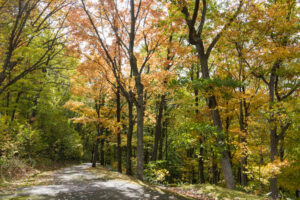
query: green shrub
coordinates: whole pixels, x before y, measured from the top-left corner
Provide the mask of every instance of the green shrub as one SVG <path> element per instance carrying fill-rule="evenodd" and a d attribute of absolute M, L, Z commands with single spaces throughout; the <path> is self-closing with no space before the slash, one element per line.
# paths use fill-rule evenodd
<path fill-rule="evenodd" d="M 166 161 L 160 160 L 156 161 L 150 161 L 147 165 L 144 171 L 144 176 L 145 180 L 156 184 L 162 184 L 166 183 L 166 177 L 169 176 L 169 172 L 166 168 L 165 170 L 166 165 Z"/>

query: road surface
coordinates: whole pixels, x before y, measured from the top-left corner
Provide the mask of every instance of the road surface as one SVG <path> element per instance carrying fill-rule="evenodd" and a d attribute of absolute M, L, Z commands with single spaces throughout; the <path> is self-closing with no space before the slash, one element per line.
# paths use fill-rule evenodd
<path fill-rule="evenodd" d="M 19 189 L 12 195 L 4 197 L 2 196 L 3 199 L 28 199 L 32 200 L 39 199 L 56 199 L 67 200 L 65 199 L 77 200 L 81 199 L 88 200 L 153 200 L 186 200 L 185 198 L 176 196 L 160 191 L 153 190 L 134 182 L 125 180 L 115 179 L 106 179 L 87 170 L 90 166 L 90 164 L 84 164 L 65 168 L 56 172 L 53 176 L 54 182 L 50 185 L 33 186 Z"/>

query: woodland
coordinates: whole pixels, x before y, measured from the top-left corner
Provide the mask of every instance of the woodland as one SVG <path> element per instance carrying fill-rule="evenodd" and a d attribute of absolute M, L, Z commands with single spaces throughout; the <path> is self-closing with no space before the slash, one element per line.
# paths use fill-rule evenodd
<path fill-rule="evenodd" d="M 299 52 L 299 3 L 295 0 L 0 0 L 0 158 L 1 182 L 38 165 L 63 162 L 90 162 L 93 167 L 100 165 L 150 183 L 160 185 L 210 184 L 276 199 L 281 198 L 299 198 L 300 172 L 299 76 L 300 72 Z"/>

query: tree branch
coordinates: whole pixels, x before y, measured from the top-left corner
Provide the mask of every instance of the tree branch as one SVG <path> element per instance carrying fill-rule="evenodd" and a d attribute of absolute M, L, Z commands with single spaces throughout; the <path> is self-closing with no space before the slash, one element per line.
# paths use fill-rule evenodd
<path fill-rule="evenodd" d="M 197 34 L 200 38 L 201 36 L 205 22 L 206 15 L 207 5 L 206 0 L 202 0 L 203 6 L 201 18 L 201 21 L 197 31 Z"/>
<path fill-rule="evenodd" d="M 221 37 L 224 32 L 231 24 L 236 18 L 240 12 L 241 9 L 243 4 L 243 0 L 240 0 L 238 8 L 235 13 L 232 17 L 228 22 L 223 28 L 216 36 L 213 40 L 211 44 L 209 46 L 206 52 L 207 57 L 209 57 L 210 54 L 212 50 L 218 41 Z"/>

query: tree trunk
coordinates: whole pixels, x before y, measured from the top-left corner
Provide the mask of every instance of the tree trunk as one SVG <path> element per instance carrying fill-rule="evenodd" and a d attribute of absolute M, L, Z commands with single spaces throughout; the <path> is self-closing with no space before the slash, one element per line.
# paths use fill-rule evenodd
<path fill-rule="evenodd" d="M 205 183 L 204 168 L 204 163 L 203 159 L 204 153 L 204 149 L 201 145 L 203 141 L 201 139 L 200 141 L 200 147 L 199 154 L 198 167 L 199 173 L 200 183 L 203 184 Z"/>
<path fill-rule="evenodd" d="M 127 143 L 126 160 L 126 174 L 128 175 L 132 175 L 132 167 L 131 163 L 132 149 L 132 137 L 134 124 L 133 119 L 133 103 L 129 101 L 128 102 L 128 111 L 129 115 L 128 117 L 129 123 L 128 128 L 127 139 Z"/>
<path fill-rule="evenodd" d="M 144 119 L 144 94 L 143 96 L 144 91 L 144 87 L 141 81 L 141 75 L 138 71 L 137 65 L 137 61 L 135 57 L 131 56 L 130 62 L 132 71 L 133 71 L 133 75 L 135 78 L 135 84 L 137 92 L 137 99 L 136 103 L 137 115 L 137 161 L 136 174 L 138 179 L 143 180 L 144 162 L 144 158 L 143 139 Z"/>
<path fill-rule="evenodd" d="M 96 167 L 97 160 L 99 155 L 99 151 L 98 146 L 99 146 L 100 138 L 99 138 L 101 133 L 100 128 L 97 128 L 97 134 L 96 141 L 94 147 L 93 153 L 92 156 L 93 156 L 92 163 L 92 167 Z"/>
<path fill-rule="evenodd" d="M 246 173 L 244 172 L 246 172 L 246 168 L 245 167 L 247 164 L 247 157 L 245 156 L 241 158 L 240 174 L 241 185 L 246 186 L 247 186 L 248 178 Z"/>
<path fill-rule="evenodd" d="M 223 149 L 222 154 L 221 162 L 223 173 L 225 180 L 227 188 L 233 189 L 235 186 L 235 182 L 232 170 L 232 167 L 230 163 L 230 158 L 228 150 L 226 147 L 226 142 L 223 134 L 223 130 L 221 118 L 219 111 L 217 108 L 217 104 L 216 97 L 213 95 L 206 99 L 208 106 L 211 111 L 211 115 L 213 120 L 214 126 L 218 128 L 221 134 L 218 138 L 221 148 Z M 208 66 L 208 59 L 206 55 L 201 54 L 200 46 L 198 45 L 197 44 L 198 57 L 200 61 L 201 65 L 202 78 L 204 79 L 208 79 L 210 78 Z"/>
<path fill-rule="evenodd" d="M 165 119 L 163 127 L 163 131 L 165 136 L 165 159 L 167 162 L 168 164 L 168 131 L 167 127 L 168 123 L 167 124 L 167 119 Z"/>
<path fill-rule="evenodd" d="M 164 131 L 161 131 L 161 135 L 159 143 L 158 159 L 159 160 L 163 160 L 163 152 L 164 140 L 165 134 L 164 136 Z"/>
<path fill-rule="evenodd" d="M 242 134 L 240 137 L 240 142 L 245 145 L 246 145 L 246 135 L 247 131 L 246 127 L 247 127 L 246 119 L 248 114 L 247 113 L 247 109 L 246 105 L 245 100 L 241 99 L 240 102 L 240 116 L 239 120 L 240 130 L 242 133 Z M 240 175 L 241 185 L 246 186 L 248 181 L 248 176 L 247 178 L 246 170 L 245 166 L 247 165 L 247 157 L 245 147 L 243 147 L 241 160 L 240 161 L 240 171 L 241 169 Z M 245 115 L 244 113 L 245 111 Z"/>
<path fill-rule="evenodd" d="M 129 45 L 128 52 L 130 64 L 130 67 L 135 80 L 135 85 L 137 93 L 137 98 L 135 102 L 137 110 L 137 163 L 136 174 L 138 179 L 143 180 L 144 163 L 143 148 L 143 139 L 144 117 L 144 86 L 142 83 L 141 77 L 142 73 L 142 69 L 143 68 L 139 69 L 137 64 L 137 60 L 134 54 L 135 41 L 136 31 L 136 21 L 137 17 L 135 11 L 135 5 L 134 0 L 130 0 L 130 17 L 131 15 L 130 24 Z"/>
<path fill-rule="evenodd" d="M 144 161 L 143 158 L 144 158 L 143 153 L 144 155 L 143 144 L 143 135 L 144 117 L 143 98 L 142 91 L 140 91 L 138 96 L 139 100 L 139 102 L 137 108 L 137 163 L 136 174 L 138 179 L 143 180 Z M 137 89 L 140 90 L 142 89 Z"/>
<path fill-rule="evenodd" d="M 105 159 L 104 150 L 105 140 L 103 137 L 100 141 L 100 164 L 103 166 L 105 166 Z"/>
<path fill-rule="evenodd" d="M 117 136 L 117 152 L 118 168 L 118 172 L 122 173 L 122 159 L 121 142 L 121 135 L 120 128 L 119 128 Z M 120 86 L 119 88 L 118 86 L 116 95 L 117 111 L 117 122 L 120 123 L 121 119 L 121 104 L 120 100 L 121 102 L 120 91 Z"/>
<path fill-rule="evenodd" d="M 278 144 L 277 129 L 276 125 L 271 131 L 270 138 L 270 145 L 271 161 L 272 163 L 275 159 L 275 155 L 276 157 L 278 154 L 277 148 Z M 270 183 L 271 197 L 274 199 L 276 199 L 278 196 L 277 177 L 277 175 L 273 176 L 275 177 L 270 178 Z"/>
<path fill-rule="evenodd" d="M 213 183 L 214 184 L 216 185 L 218 182 L 218 173 L 217 164 L 216 164 L 214 152 L 212 152 L 212 169 Z"/>
<path fill-rule="evenodd" d="M 159 146 L 159 141 L 160 143 L 160 147 L 162 150 L 162 142 L 160 141 L 161 139 L 161 128 L 163 113 L 164 104 L 165 100 L 165 95 L 161 95 L 158 107 L 158 114 L 156 120 L 155 132 L 155 136 L 154 147 L 152 156 L 151 160 L 154 161 L 158 160 L 157 159 L 158 150 Z M 162 157 L 162 153 L 160 149 L 160 156 L 161 158 Z"/>
<path fill-rule="evenodd" d="M 270 117 L 268 121 L 269 122 L 270 130 L 270 158 L 271 162 L 274 162 L 276 156 L 278 156 L 277 145 L 278 147 L 278 142 L 277 129 L 276 120 L 274 115 L 273 106 L 275 99 L 275 88 L 276 70 L 279 66 L 279 63 L 276 62 L 273 66 L 271 71 L 269 85 L 268 83 L 269 91 L 269 112 Z M 273 176 L 275 177 L 270 178 L 270 183 L 271 197 L 275 200 L 278 196 L 277 179 L 277 175 Z"/>
<path fill-rule="evenodd" d="M 200 137 L 199 141 L 200 145 L 199 153 L 198 166 L 198 170 L 200 183 L 204 184 L 205 183 L 204 170 L 204 163 L 203 159 L 204 153 L 204 148 L 202 146 L 203 140 L 201 139 L 202 135 L 201 136 L 199 132 Z M 195 98 L 195 109 L 196 117 L 198 117 L 199 113 L 199 108 L 198 110 L 199 104 L 199 93 L 198 89 L 195 88 L 194 90 Z M 200 77 L 200 72 L 199 67 L 197 64 L 196 73 L 196 79 L 199 79 Z M 193 81 L 194 79 L 194 74 L 192 70 L 191 79 Z M 193 70 L 195 69 L 191 69 Z"/>

